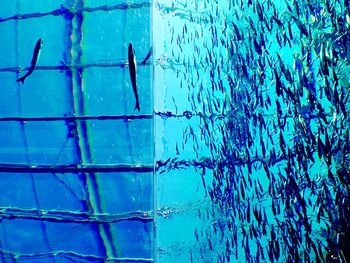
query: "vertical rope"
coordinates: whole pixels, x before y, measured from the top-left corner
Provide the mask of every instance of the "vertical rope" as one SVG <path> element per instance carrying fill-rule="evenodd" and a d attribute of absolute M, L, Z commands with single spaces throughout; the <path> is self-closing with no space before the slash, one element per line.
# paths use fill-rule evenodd
<path fill-rule="evenodd" d="M 70 32 L 68 40 L 70 49 L 69 57 L 73 66 L 71 71 L 70 81 L 70 85 L 72 92 L 72 101 L 73 109 L 75 114 L 81 116 L 85 114 L 84 104 L 83 83 L 83 68 L 75 68 L 74 65 L 78 65 L 81 64 L 82 51 L 82 37 L 83 13 L 78 13 L 73 16 L 70 14 Z M 102 213 L 101 203 L 97 179 L 95 173 L 87 173 L 83 175 L 87 193 L 88 193 L 88 208 L 90 208 L 92 213 Z M 76 139 L 81 164 L 93 163 L 92 162 L 91 150 L 89 145 L 87 125 L 85 120 L 76 123 L 77 134 Z M 111 232 L 109 224 L 97 224 L 99 244 L 102 244 L 102 250 L 105 258 L 116 257 L 114 245 L 111 239 Z M 84 8 L 84 0 L 67 0 L 70 7 L 77 8 Z"/>

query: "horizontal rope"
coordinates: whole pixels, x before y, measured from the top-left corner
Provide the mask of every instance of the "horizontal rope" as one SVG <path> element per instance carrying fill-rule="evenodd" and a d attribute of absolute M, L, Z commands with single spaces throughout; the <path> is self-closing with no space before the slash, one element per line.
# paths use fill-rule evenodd
<path fill-rule="evenodd" d="M 34 117 L 16 117 L 18 116 L 10 117 L 4 117 L 0 118 L 0 122 L 18 121 L 19 122 L 38 121 L 36 122 L 45 121 L 78 121 L 99 120 L 126 120 L 147 119 L 153 119 L 153 115 L 151 114 L 140 114 L 138 115 L 111 115 L 89 116 L 56 116 Z"/>
<path fill-rule="evenodd" d="M 118 68 L 116 67 L 123 68 L 125 67 L 129 64 L 122 62 L 117 62 L 119 63 L 111 62 L 94 62 L 96 63 L 77 64 L 73 65 L 69 64 L 62 64 L 55 66 L 37 66 L 36 65 L 35 70 L 54 70 L 65 71 L 75 69 L 99 68 Z M 24 68 L 22 67 L 16 66 L 12 66 L 10 67 L 6 67 L 0 68 L 0 72 L 14 72 L 25 71 L 30 69 L 30 66 Z M 150 65 L 149 61 L 148 63 L 143 64 L 141 63 L 137 63 L 138 66 L 143 66 Z"/>
<path fill-rule="evenodd" d="M 0 249 L 0 255 L 6 259 L 14 259 L 18 260 L 29 259 L 33 259 L 37 260 L 42 259 L 56 257 L 61 256 L 59 257 L 64 257 L 74 261 L 79 260 L 79 262 L 152 262 L 155 261 L 151 258 L 134 258 L 130 257 L 118 258 L 110 257 L 106 258 L 101 256 L 95 255 L 91 255 L 83 254 L 73 251 L 64 251 L 60 250 L 49 252 L 27 253 L 22 253 L 16 252 Z"/>
<path fill-rule="evenodd" d="M 0 18 L 0 23 L 12 20 L 21 20 L 28 19 L 39 18 L 47 16 L 56 16 L 73 15 L 80 14 L 85 12 L 90 13 L 98 11 L 105 11 L 122 10 L 133 9 L 148 8 L 151 6 L 150 2 L 142 2 L 144 3 L 134 4 L 125 4 L 127 3 L 112 5 L 104 5 L 92 8 L 88 7 L 80 8 L 70 8 L 66 7 L 63 5 L 58 9 L 53 10 L 49 12 L 42 12 L 23 14 L 18 14 L 8 17 L 4 18 Z"/>
<path fill-rule="evenodd" d="M 103 173 L 120 172 L 125 172 L 148 173 L 153 172 L 155 168 L 153 165 L 147 165 L 123 164 L 105 165 L 87 164 L 83 165 L 79 164 L 61 165 L 36 165 L 16 164 L 12 164 L 0 163 L 0 173 L 90 173 L 99 172 Z"/>
<path fill-rule="evenodd" d="M 125 213 L 114 214 L 104 213 L 100 214 L 85 212 L 78 211 L 56 210 L 31 209 L 27 209 L 11 207 L 0 207 L 0 218 L 17 219 L 25 219 L 45 221 L 53 222 L 76 223 L 114 223 L 122 221 L 141 221 L 145 222 L 149 221 L 153 221 L 152 211 L 137 211 Z"/>

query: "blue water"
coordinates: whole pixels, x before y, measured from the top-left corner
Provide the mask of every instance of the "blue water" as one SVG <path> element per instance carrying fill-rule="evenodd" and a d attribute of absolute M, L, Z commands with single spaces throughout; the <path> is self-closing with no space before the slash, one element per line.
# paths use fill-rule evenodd
<path fill-rule="evenodd" d="M 344 0 L 327 1 L 218 1 L 214 0 L 188 1 L 43 0 L 32 1 L 18 0 L 9 2 L 0 0 L 0 31 L 3 40 L 0 49 L 0 244 L 0 262 L 185 262 L 349 262 L 350 227 L 349 223 L 350 145 L 349 141 L 350 77 L 350 4 Z M 135 110 L 135 97 L 130 78 L 128 58 L 128 43 L 133 45 L 137 64 L 137 88 L 141 110 Z M 15 81 L 29 70 L 35 45 L 40 38 L 43 42 L 35 69 L 22 84 Z M 152 55 L 142 64 L 151 48 Z"/>
<path fill-rule="evenodd" d="M 151 3 L 146 1 L 131 2 L 127 1 L 66 1 L 24 1 L 0 2 L 0 31 L 4 40 L 0 50 L 0 81 L 3 92 L 0 101 L 1 122 L 0 163 L 1 168 L 0 199 L 1 220 L 0 235 L 0 262 L 129 262 L 149 262 L 154 260 L 153 171 L 154 154 L 153 137 L 153 107 L 151 82 L 152 68 L 150 61 L 138 67 L 139 96 L 142 103 L 141 112 L 134 112 L 134 97 L 129 76 L 127 47 L 129 42 L 133 43 L 138 64 L 142 61 L 151 47 Z M 15 81 L 29 70 L 35 45 L 40 37 L 43 42 L 35 71 L 26 78 L 23 85 Z"/>

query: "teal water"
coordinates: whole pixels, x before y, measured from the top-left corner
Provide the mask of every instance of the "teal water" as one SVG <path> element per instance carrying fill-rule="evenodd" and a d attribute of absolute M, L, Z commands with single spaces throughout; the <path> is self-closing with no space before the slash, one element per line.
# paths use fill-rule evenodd
<path fill-rule="evenodd" d="M 349 165 L 350 30 L 350 4 L 348 0 L 322 1 L 257 1 L 187 1 L 37 0 L 0 1 L 0 31 L 3 39 L 0 49 L 0 218 L 0 262 L 311 262 L 349 262 L 348 248 L 350 241 Z M 131 81 L 128 48 L 130 42 L 135 51 L 137 68 L 137 91 L 141 110 L 134 110 L 136 97 Z M 38 38 L 43 41 L 34 71 L 22 83 L 15 81 L 29 70 Z"/>
<path fill-rule="evenodd" d="M 157 207 L 160 215 L 157 219 L 157 250 L 160 262 L 348 262 L 349 226 L 349 86 L 349 1 L 157 1 L 155 22 L 163 27 L 155 31 L 155 50 L 160 64 L 155 71 L 155 110 L 164 113 L 161 120 L 156 122 L 156 159 L 160 160 L 157 178 Z"/>

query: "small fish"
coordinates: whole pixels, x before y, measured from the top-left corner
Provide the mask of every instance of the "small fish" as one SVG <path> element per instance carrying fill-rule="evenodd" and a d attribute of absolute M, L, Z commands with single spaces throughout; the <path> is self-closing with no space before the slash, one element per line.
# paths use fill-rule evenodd
<path fill-rule="evenodd" d="M 278 100 L 276 100 L 276 105 L 278 117 L 280 117 L 282 115 L 282 111 L 281 106 Z"/>
<path fill-rule="evenodd" d="M 318 137 L 317 140 L 318 151 L 318 155 L 320 159 L 326 155 L 325 152 L 326 152 L 326 148 L 324 144 L 320 138 L 319 134 L 317 137 Z"/>
<path fill-rule="evenodd" d="M 258 16 L 258 17 L 260 21 L 264 21 L 263 10 L 262 6 L 258 3 L 260 2 L 257 2 L 256 9 Z"/>
<path fill-rule="evenodd" d="M 255 39 L 257 38 L 253 38 L 253 42 L 254 46 L 256 52 L 260 55 L 262 54 L 262 47 L 260 43 L 257 43 L 259 42 Z"/>
<path fill-rule="evenodd" d="M 291 17 L 295 20 L 294 21 L 299 29 L 301 33 L 307 37 L 309 37 L 309 33 L 305 25 L 296 17 L 292 15 Z"/>
<path fill-rule="evenodd" d="M 284 29 L 284 27 L 283 23 L 277 16 L 273 15 L 272 18 L 281 29 Z"/>
<path fill-rule="evenodd" d="M 274 69 L 275 76 L 276 88 L 276 94 L 279 96 L 283 95 L 282 94 L 282 88 L 283 90 L 281 79 L 280 81 L 280 76 L 278 74 L 276 69 Z"/>
<path fill-rule="evenodd" d="M 137 90 L 136 71 L 136 62 L 135 53 L 131 43 L 129 43 L 128 51 L 128 55 L 129 69 L 131 82 L 132 86 L 135 96 L 136 100 L 136 104 L 134 110 L 136 109 L 140 112 L 140 108 L 138 94 Z"/>
<path fill-rule="evenodd" d="M 237 39 L 239 41 L 243 40 L 243 37 L 241 35 L 239 30 L 237 26 L 233 21 L 232 24 L 234 28 Z"/>
<path fill-rule="evenodd" d="M 247 213 L 247 220 L 249 224 L 250 222 L 250 217 L 251 219 L 250 215 L 251 211 L 250 210 L 250 202 L 248 202 Z"/>
<path fill-rule="evenodd" d="M 43 42 L 42 39 L 39 39 L 36 44 L 33 53 L 33 55 L 30 67 L 28 71 L 25 75 L 21 77 L 16 80 L 18 82 L 22 82 L 22 84 L 24 84 L 24 80 L 33 72 L 36 66 L 36 64 L 38 60 Z"/>
<path fill-rule="evenodd" d="M 143 61 L 142 61 L 141 65 L 145 65 L 146 64 L 148 60 L 151 56 L 153 52 L 152 49 L 152 47 L 151 47 L 147 55 Z"/>

